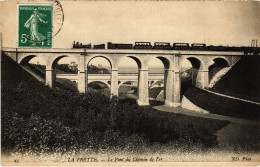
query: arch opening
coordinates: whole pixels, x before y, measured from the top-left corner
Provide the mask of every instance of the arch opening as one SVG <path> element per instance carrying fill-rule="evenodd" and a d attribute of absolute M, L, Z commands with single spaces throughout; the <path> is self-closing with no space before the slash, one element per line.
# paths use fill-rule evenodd
<path fill-rule="evenodd" d="M 134 102 L 135 99 L 137 99 L 138 85 L 138 69 L 142 68 L 141 67 L 141 61 L 137 58 L 133 56 L 128 56 L 121 59 L 118 64 L 118 69 L 119 79 L 121 82 L 118 86 L 118 98 L 121 100 L 130 100 Z"/>
<path fill-rule="evenodd" d="M 189 87 L 196 86 L 198 84 L 197 81 L 199 76 L 198 75 L 199 69 L 203 68 L 202 67 L 201 61 L 198 59 L 193 57 L 190 57 L 183 59 L 180 64 L 181 68 L 181 99 L 183 95 Z"/>
<path fill-rule="evenodd" d="M 35 55 L 30 55 L 25 57 L 20 61 L 20 65 L 23 65 L 21 66 L 26 65 L 30 62 L 31 62 L 32 59 L 36 59 L 37 56 Z"/>
<path fill-rule="evenodd" d="M 190 57 L 186 59 L 189 60 L 192 65 L 193 68 L 200 69 L 201 63 L 202 62 L 198 59 L 193 57 Z"/>
<path fill-rule="evenodd" d="M 106 57 L 102 56 L 96 56 L 92 58 L 87 64 L 88 74 L 111 74 L 112 64 L 110 60 Z"/>
<path fill-rule="evenodd" d="M 227 72 L 228 68 L 229 66 L 230 68 L 230 65 L 227 60 L 226 60 L 223 58 L 217 58 L 213 59 L 213 60 L 211 64 L 208 68 L 209 72 L 209 84 L 210 82 L 209 86 L 212 85 L 213 87 L 214 83 L 212 82 L 217 82 L 218 79 L 216 78 L 221 78 L 221 76 L 222 76 Z"/>
<path fill-rule="evenodd" d="M 191 85 L 193 86 L 197 86 L 199 85 L 198 81 L 200 80 L 198 73 L 199 73 L 199 70 L 203 68 L 202 65 L 201 61 L 199 59 L 192 57 L 190 57 L 186 59 L 190 62 L 191 66 L 190 70 L 186 71 L 186 75 L 191 74 L 189 75 L 191 78 Z"/>
<path fill-rule="evenodd" d="M 103 81 L 90 81 L 88 84 L 88 91 L 90 91 L 102 94 L 106 96 L 106 97 L 110 97 L 110 86 L 107 82 Z"/>
<path fill-rule="evenodd" d="M 137 58 L 133 56 L 129 56 L 127 57 L 130 58 L 136 62 L 138 69 L 141 69 L 142 68 L 142 64 L 140 60 Z M 121 59 L 121 61 L 122 61 L 122 60 Z M 129 60 L 129 59 L 128 59 L 128 60 Z"/>
<path fill-rule="evenodd" d="M 139 60 L 134 57 L 125 57 L 121 59 L 118 64 L 118 72 L 121 74 L 136 74 L 138 73 L 138 69 L 142 68 L 141 67 L 141 63 L 140 60 Z"/>
<path fill-rule="evenodd" d="M 20 60 L 20 62 L 18 62 L 22 67 L 34 74 L 35 77 L 40 81 L 44 81 L 45 79 L 45 74 L 46 64 L 45 60 L 44 60 L 40 57 L 36 55 L 30 55 L 25 57 Z"/>
<path fill-rule="evenodd" d="M 88 83 L 87 85 L 88 91 L 93 91 L 97 93 L 103 94 L 107 97 L 110 97 L 111 93 L 111 77 L 112 63 L 110 59 L 104 56 L 100 55 L 101 56 L 97 55 L 99 56 L 95 56 L 88 61 L 87 64 L 87 69 L 88 69 L 87 73 L 87 77 Z"/>
<path fill-rule="evenodd" d="M 137 89 L 138 82 L 136 81 L 124 81 L 119 84 L 119 89 L 118 87 L 119 94 L 118 94 L 120 99 L 122 100 L 122 99 L 126 100 L 127 99 L 131 99 L 136 100 L 137 98 L 137 91 L 138 87 Z"/>
<path fill-rule="evenodd" d="M 64 56 L 57 57 L 53 62 L 52 65 L 52 69 L 56 71 L 57 74 L 77 74 L 78 70 L 78 59 L 74 57 L 64 55 Z"/>
<path fill-rule="evenodd" d="M 166 58 L 162 57 L 157 57 L 150 59 L 148 65 L 148 92 L 150 104 L 155 105 L 159 105 L 163 103 L 164 104 L 166 96 L 166 86 L 165 86 L 167 83 L 167 76 L 168 72 L 167 69 L 169 69 L 169 62 Z M 153 80 L 153 84 L 151 84 L 152 82 Z"/>
<path fill-rule="evenodd" d="M 27 55 L 25 56 L 20 58 L 20 60 L 18 60 L 18 62 L 20 65 L 33 64 L 39 64 L 44 66 L 46 65 L 46 61 L 43 57 L 36 55 Z"/>
<path fill-rule="evenodd" d="M 151 80 L 149 86 L 151 86 L 156 82 L 152 80 L 152 82 Z"/>
<path fill-rule="evenodd" d="M 56 57 L 51 64 L 52 72 L 52 79 L 53 85 L 52 87 L 58 86 L 59 87 L 63 87 L 70 90 L 77 91 L 77 82 L 74 82 L 73 77 L 73 76 L 77 74 L 78 68 L 78 60 L 75 58 L 71 56 L 66 55 L 63 55 Z M 59 75 L 63 75 L 62 77 Z"/>
<path fill-rule="evenodd" d="M 170 62 L 167 58 L 163 57 L 155 57 L 158 58 L 160 61 L 161 59 L 162 64 L 163 62 L 164 69 L 169 69 L 170 65 Z"/>

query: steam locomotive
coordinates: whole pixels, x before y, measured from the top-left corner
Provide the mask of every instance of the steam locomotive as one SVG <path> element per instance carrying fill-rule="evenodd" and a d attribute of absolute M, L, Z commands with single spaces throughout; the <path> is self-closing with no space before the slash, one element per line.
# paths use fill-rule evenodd
<path fill-rule="evenodd" d="M 91 44 L 84 45 L 81 43 L 73 41 L 73 48 L 82 48 L 91 49 Z"/>
<path fill-rule="evenodd" d="M 189 43 L 173 43 L 172 47 L 171 44 L 167 42 L 155 42 L 153 46 L 152 46 L 151 42 L 135 42 L 135 45 L 131 44 L 117 43 L 108 42 L 107 45 L 107 49 L 145 49 L 164 50 L 196 50 L 215 51 L 241 51 L 245 53 L 246 54 L 250 53 L 259 54 L 260 50 L 260 47 L 244 47 L 246 46 L 240 47 L 236 47 L 220 46 L 222 45 L 217 46 L 209 45 L 208 47 L 206 44 L 202 43 L 192 43 L 190 46 Z M 77 42 L 76 44 L 74 40 L 73 47 L 74 48 L 85 48 L 90 49 L 92 48 L 91 44 L 83 45 L 84 44 Z M 100 45 L 95 45 L 94 44 L 93 49 L 105 49 L 105 44 L 98 44 Z"/>

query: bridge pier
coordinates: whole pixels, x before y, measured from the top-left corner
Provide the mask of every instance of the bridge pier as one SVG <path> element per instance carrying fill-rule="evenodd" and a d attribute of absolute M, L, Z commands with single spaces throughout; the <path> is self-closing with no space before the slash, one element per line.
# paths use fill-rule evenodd
<path fill-rule="evenodd" d="M 87 70 L 86 70 L 85 69 L 85 57 L 84 55 L 80 55 L 79 60 L 78 75 L 78 91 L 81 93 L 86 93 L 87 89 Z M 87 69 L 87 66 L 86 68 Z"/>
<path fill-rule="evenodd" d="M 173 81 L 174 79 L 173 90 L 173 107 L 176 107 L 181 106 L 181 81 L 180 72 L 181 71 L 178 70 L 174 71 L 174 77 Z"/>
<path fill-rule="evenodd" d="M 209 82 L 209 71 L 207 70 L 199 70 L 198 74 L 201 76 L 201 82 L 199 83 L 201 83 L 200 87 L 202 88 L 206 88 L 208 86 Z"/>
<path fill-rule="evenodd" d="M 149 105 L 149 101 L 148 86 L 148 69 L 139 69 L 138 72 L 138 91 L 137 104 L 140 106 L 145 106 Z"/>
<path fill-rule="evenodd" d="M 164 74 L 164 93 L 165 105 L 168 106 L 173 106 L 173 80 L 174 70 L 165 69 Z"/>
<path fill-rule="evenodd" d="M 55 78 L 55 73 L 53 69 L 47 69 L 45 70 L 46 76 L 45 86 L 46 85 L 47 85 L 51 88 L 53 88 L 55 84 L 55 80 L 56 76 Z"/>
<path fill-rule="evenodd" d="M 119 97 L 118 96 L 118 68 L 113 68 L 111 71 L 111 95 L 110 97 L 111 99 Z"/>
<path fill-rule="evenodd" d="M 175 55 L 174 58 L 174 65 L 173 69 L 174 67 L 173 85 L 172 83 L 173 89 L 173 107 L 176 107 L 181 106 L 181 77 L 180 73 L 181 75 L 180 64 L 180 55 Z"/>
<path fill-rule="evenodd" d="M 200 88 L 204 88 L 208 86 L 209 82 L 209 71 L 207 70 L 197 70 L 197 76 L 194 80 L 195 84 L 196 87 Z"/>
<path fill-rule="evenodd" d="M 81 93 L 86 93 L 87 89 L 87 78 L 86 80 L 87 76 L 87 70 L 82 70 L 84 71 L 78 71 L 78 91 Z"/>

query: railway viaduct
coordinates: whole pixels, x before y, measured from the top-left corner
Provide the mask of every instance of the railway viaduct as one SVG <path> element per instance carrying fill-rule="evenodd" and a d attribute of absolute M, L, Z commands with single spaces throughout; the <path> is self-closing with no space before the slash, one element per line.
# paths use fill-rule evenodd
<path fill-rule="evenodd" d="M 96 82 L 96 81 L 105 83 L 106 84 L 108 88 L 110 88 L 111 80 L 111 74 L 88 74 L 88 84 L 92 82 Z M 118 87 L 127 82 L 138 82 L 138 76 L 135 74 L 128 73 L 124 74 L 119 74 L 118 77 Z M 148 77 L 148 86 L 150 86 L 154 83 L 164 80 L 164 76 L 163 74 L 159 74 L 155 73 L 153 74 L 149 74 Z M 59 78 L 68 79 L 74 82 L 78 83 L 78 74 L 56 74 L 56 78 Z"/>
<path fill-rule="evenodd" d="M 55 67 L 60 59 L 67 57 L 71 57 L 78 60 L 78 92 L 83 93 L 87 92 L 88 74 L 87 66 L 91 60 L 97 57 L 102 57 L 108 60 L 111 66 L 111 72 L 109 85 L 111 92 L 111 97 L 118 96 L 119 81 L 118 66 L 119 63 L 123 58 L 128 57 L 132 59 L 137 63 L 138 69 L 138 94 L 137 103 L 142 106 L 149 105 L 148 88 L 148 83 L 149 77 L 148 72 L 149 62 L 154 58 L 161 60 L 164 66 L 164 73 L 165 105 L 176 107 L 181 105 L 180 97 L 181 85 L 180 69 L 182 60 L 186 59 L 190 61 L 192 65 L 192 78 L 194 85 L 200 88 L 205 88 L 209 83 L 209 71 L 214 66 L 222 68 L 231 66 L 241 58 L 244 54 L 244 52 L 216 51 L 204 51 L 182 50 L 140 50 L 130 49 L 128 50 L 108 49 L 43 49 L 23 48 L 21 49 L 13 48 L 4 48 L 1 50 L 19 64 L 23 65 L 29 62 L 32 58 L 37 57 L 46 63 L 46 84 L 52 88 L 55 84 L 56 75 L 55 74 Z"/>

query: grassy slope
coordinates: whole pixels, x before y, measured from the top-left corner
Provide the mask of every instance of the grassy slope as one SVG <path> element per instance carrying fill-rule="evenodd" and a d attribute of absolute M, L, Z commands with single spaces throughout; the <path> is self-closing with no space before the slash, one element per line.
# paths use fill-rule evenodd
<path fill-rule="evenodd" d="M 189 99 L 191 102 L 200 107 L 210 112 L 211 113 L 230 116 L 253 119 L 258 120 L 260 119 L 260 106 L 255 104 L 245 102 L 220 96 L 216 95 L 200 89 L 198 88 L 190 88 L 184 93 L 185 97 Z"/>
<path fill-rule="evenodd" d="M 181 115 L 156 111 L 150 107 L 140 107 L 128 101 L 120 103 L 110 102 L 108 98 L 101 94 L 90 93 L 86 95 L 80 95 L 75 92 L 61 88 L 54 90 L 50 89 L 37 81 L 14 62 L 7 57 L 2 56 L 2 90 L 2 127 L 2 150 L 28 151 L 45 152 L 65 152 L 73 149 L 75 150 L 92 148 L 96 149 L 105 148 L 116 148 L 138 150 L 142 150 L 143 146 L 148 147 L 154 142 L 161 143 L 177 142 L 178 147 L 188 144 L 193 146 L 199 143 L 206 147 L 216 145 L 216 138 L 213 134 L 222 127 L 226 126 L 229 122 L 192 117 Z"/>
<path fill-rule="evenodd" d="M 216 84 L 211 90 L 214 91 L 229 95 L 246 99 L 260 102 L 260 56 L 246 56 L 248 57 L 244 57 L 235 64 L 231 70 L 224 76 Z"/>

